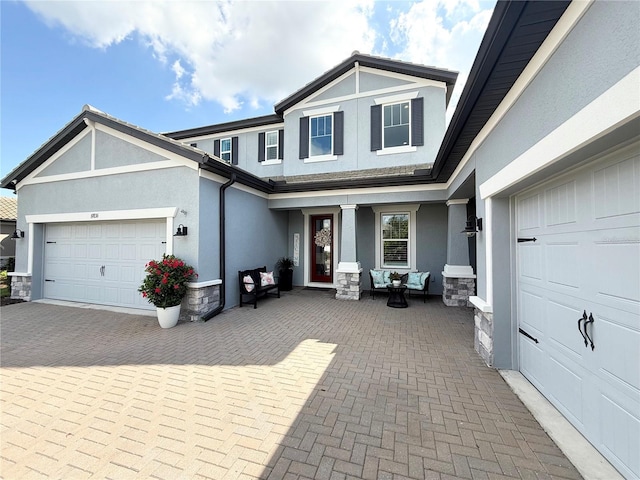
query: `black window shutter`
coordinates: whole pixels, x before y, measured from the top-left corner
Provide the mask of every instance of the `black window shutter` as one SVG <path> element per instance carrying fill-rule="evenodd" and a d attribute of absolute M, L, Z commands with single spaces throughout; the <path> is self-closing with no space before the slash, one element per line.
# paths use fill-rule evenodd
<path fill-rule="evenodd" d="M 284 155 L 284 129 L 280 129 L 278 132 L 278 159 L 282 160 Z"/>
<path fill-rule="evenodd" d="M 371 105 L 371 151 L 376 151 L 382 149 L 382 105 Z"/>
<path fill-rule="evenodd" d="M 231 139 L 232 146 L 231 147 L 231 161 L 232 165 L 238 165 L 238 138 L 239 137 L 235 136 Z"/>
<path fill-rule="evenodd" d="M 300 133 L 299 137 L 300 141 L 299 146 L 299 158 L 304 159 L 309 157 L 309 117 L 304 117 L 304 116 L 300 118 Z"/>
<path fill-rule="evenodd" d="M 344 112 L 342 111 L 335 112 L 333 117 L 334 125 L 334 148 L 333 155 L 344 155 Z"/>
<path fill-rule="evenodd" d="M 265 134 L 266 133 L 262 132 L 258 134 L 258 161 L 261 162 L 265 161 Z"/>
<path fill-rule="evenodd" d="M 214 140 L 214 152 L 213 152 L 216 157 L 220 157 L 220 140 L 218 139 L 219 140 Z"/>
<path fill-rule="evenodd" d="M 423 98 L 419 97 L 411 100 L 411 130 L 412 146 L 424 146 L 424 121 L 423 102 Z"/>

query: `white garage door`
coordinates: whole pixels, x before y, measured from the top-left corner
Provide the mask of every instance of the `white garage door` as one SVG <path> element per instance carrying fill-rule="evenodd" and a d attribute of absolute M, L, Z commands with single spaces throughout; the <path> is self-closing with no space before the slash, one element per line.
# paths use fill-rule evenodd
<path fill-rule="evenodd" d="M 149 260 L 160 258 L 165 251 L 166 222 L 162 220 L 162 221 L 91 222 L 47 224 L 45 230 L 44 298 L 135 308 L 154 308 L 140 294 L 137 290 L 145 274 L 144 267 Z"/>
<path fill-rule="evenodd" d="M 559 178 L 522 195 L 517 200 L 518 247 L 518 301 L 520 370 L 626 478 L 638 478 L 640 474 L 640 158 L 637 144 L 634 149 L 620 151 L 570 175 Z"/>

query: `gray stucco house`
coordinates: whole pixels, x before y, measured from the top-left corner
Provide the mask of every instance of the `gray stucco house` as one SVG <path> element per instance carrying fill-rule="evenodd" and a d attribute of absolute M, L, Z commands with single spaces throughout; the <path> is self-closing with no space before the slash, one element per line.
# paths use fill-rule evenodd
<path fill-rule="evenodd" d="M 445 111 L 457 73 L 357 53 L 274 106 L 274 115 L 162 134 L 152 133 L 88 107 L 3 180 L 1 186 L 18 190 L 18 227 L 27 233 L 17 244 L 17 263 L 12 282 L 14 291 L 30 299 L 49 298 L 146 308 L 136 291 L 146 260 L 172 252 L 195 266 L 200 276 L 189 297 L 191 315 L 205 316 L 238 303 L 237 270 L 265 265 L 271 268 L 280 255 L 296 258 L 295 285 L 335 287 L 338 298 L 357 300 L 368 287 L 369 268 L 432 272 L 431 292 L 447 303 L 469 302 L 475 310 L 475 348 L 490 367 L 519 370 L 627 479 L 640 477 L 640 131 L 640 5 L 636 2 L 498 2 L 451 123 L 445 130 Z M 468 222 L 479 231 L 470 238 L 460 233 Z M 313 240 L 325 228 L 331 240 L 318 245 Z M 187 236 L 173 236 L 178 227 L 189 227 Z"/>

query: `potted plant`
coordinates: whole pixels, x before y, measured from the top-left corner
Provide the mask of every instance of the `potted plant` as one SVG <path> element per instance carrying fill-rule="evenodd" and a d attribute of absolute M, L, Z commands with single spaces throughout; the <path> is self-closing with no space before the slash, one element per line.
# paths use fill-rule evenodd
<path fill-rule="evenodd" d="M 279 283 L 281 291 L 288 291 L 292 290 L 292 279 L 294 263 L 292 259 L 288 257 L 281 257 L 276 261 L 275 267 L 279 272 Z"/>
<path fill-rule="evenodd" d="M 187 291 L 187 284 L 193 277 L 197 277 L 192 266 L 187 265 L 180 259 L 171 255 L 164 254 L 162 260 L 151 260 L 146 265 L 145 270 L 147 274 L 138 290 L 149 302 L 155 305 L 159 323 L 162 328 L 169 328 L 176 325 L 180 314 L 180 305 Z"/>
<path fill-rule="evenodd" d="M 399 287 L 401 283 L 402 276 L 399 272 L 395 271 L 391 273 L 390 273 L 389 277 L 394 287 Z"/>

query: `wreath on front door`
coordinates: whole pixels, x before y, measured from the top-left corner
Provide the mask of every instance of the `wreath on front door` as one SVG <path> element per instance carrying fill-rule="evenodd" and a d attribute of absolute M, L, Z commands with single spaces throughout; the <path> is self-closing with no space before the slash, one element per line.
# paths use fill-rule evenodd
<path fill-rule="evenodd" d="M 316 233 L 314 239 L 316 245 L 321 247 L 325 247 L 331 245 L 331 230 L 326 227 Z"/>

